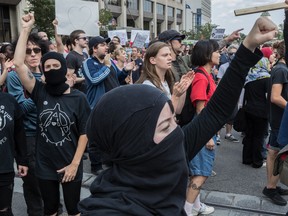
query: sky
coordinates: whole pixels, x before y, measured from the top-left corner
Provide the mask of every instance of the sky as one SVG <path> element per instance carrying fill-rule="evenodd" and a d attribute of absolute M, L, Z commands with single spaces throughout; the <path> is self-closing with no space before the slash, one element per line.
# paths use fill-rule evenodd
<path fill-rule="evenodd" d="M 279 3 L 286 2 L 283 0 L 226 0 L 211 0 L 212 6 L 212 24 L 220 25 L 217 28 L 225 28 L 225 34 L 227 35 L 231 33 L 235 30 L 242 28 L 245 29 L 241 32 L 247 35 L 252 27 L 257 18 L 261 15 L 261 13 L 251 14 L 252 15 L 234 16 L 234 10 L 247 8 L 275 3 Z M 274 23 L 278 25 L 283 23 L 284 17 L 284 9 L 279 9 L 281 10 L 270 11 L 271 18 Z"/>

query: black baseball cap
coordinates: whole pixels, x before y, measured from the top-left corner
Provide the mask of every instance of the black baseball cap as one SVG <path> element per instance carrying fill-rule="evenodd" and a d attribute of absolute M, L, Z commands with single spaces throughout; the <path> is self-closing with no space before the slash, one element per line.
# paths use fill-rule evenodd
<path fill-rule="evenodd" d="M 158 35 L 158 40 L 164 42 L 170 41 L 173 40 L 184 40 L 186 36 L 182 34 L 181 35 L 178 31 L 174 30 L 170 29 L 172 30 L 167 30 L 163 32 Z"/>
<path fill-rule="evenodd" d="M 97 45 L 98 44 L 104 43 L 104 42 L 108 43 L 112 40 L 109 38 L 104 38 L 101 36 L 97 36 L 95 37 L 94 37 L 90 39 L 89 40 L 89 49 L 91 49 Z"/>

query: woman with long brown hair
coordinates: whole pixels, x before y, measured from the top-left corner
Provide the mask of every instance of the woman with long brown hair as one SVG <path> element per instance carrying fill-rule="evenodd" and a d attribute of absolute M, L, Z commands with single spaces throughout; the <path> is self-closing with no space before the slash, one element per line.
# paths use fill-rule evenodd
<path fill-rule="evenodd" d="M 156 42 L 151 44 L 147 50 L 144 59 L 143 70 L 139 79 L 137 83 L 142 83 L 148 85 L 153 86 L 165 92 L 169 99 L 171 99 L 173 106 L 177 115 L 180 113 L 184 104 L 186 95 L 186 91 L 189 86 L 194 78 L 194 73 L 190 72 L 183 76 L 179 82 L 174 83 L 174 76 L 171 69 L 172 64 L 172 60 L 170 46 L 163 42 Z"/>

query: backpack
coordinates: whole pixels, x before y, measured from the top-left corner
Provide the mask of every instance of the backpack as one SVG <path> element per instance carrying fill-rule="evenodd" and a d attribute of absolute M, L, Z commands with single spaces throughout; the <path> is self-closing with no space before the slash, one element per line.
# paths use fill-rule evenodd
<path fill-rule="evenodd" d="M 285 146 L 285 147 L 280 150 L 275 160 L 273 172 L 274 177 L 275 176 L 279 174 L 280 180 L 280 182 L 287 186 L 288 186 L 288 145 Z"/>
<path fill-rule="evenodd" d="M 182 110 L 181 113 L 176 115 L 177 121 L 178 123 L 181 127 L 189 123 L 194 117 L 196 113 L 196 107 L 194 106 L 193 105 L 190 98 L 192 87 L 192 83 L 187 90 L 186 92 L 186 96 L 184 105 Z M 207 78 L 208 82 L 207 88 L 206 91 L 207 96 L 210 90 L 210 81 L 206 73 L 199 69 L 195 69 L 194 72 L 203 74 L 203 75 Z"/>

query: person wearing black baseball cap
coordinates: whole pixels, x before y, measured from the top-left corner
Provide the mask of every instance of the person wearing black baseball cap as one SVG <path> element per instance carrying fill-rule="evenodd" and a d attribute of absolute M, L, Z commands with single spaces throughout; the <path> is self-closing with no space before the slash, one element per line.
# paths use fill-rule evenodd
<path fill-rule="evenodd" d="M 112 40 L 109 38 L 104 38 L 100 36 L 97 36 L 90 39 L 88 44 L 89 48 L 89 52 L 90 58 L 83 62 L 83 69 L 82 71 L 85 78 L 87 90 L 86 95 L 91 108 L 92 110 L 102 96 L 107 92 L 116 87 L 120 86 L 120 82 L 126 78 L 128 74 L 125 70 L 119 70 L 112 60 L 110 55 L 108 52 L 108 43 Z M 91 172 L 97 175 L 102 171 L 101 156 L 98 152 L 97 147 L 92 144 L 89 144 L 89 155 L 91 163 Z"/>
<path fill-rule="evenodd" d="M 182 34 L 181 35 L 178 31 L 171 29 L 163 32 L 159 34 L 158 39 L 160 41 L 167 43 L 171 46 L 172 66 L 171 70 L 172 69 L 175 79 L 175 81 L 179 81 L 181 77 L 189 71 L 191 70 L 183 59 L 180 55 L 181 51 L 182 53 L 182 47 L 181 49 L 182 44 L 182 40 L 184 40 L 186 36 Z"/>

